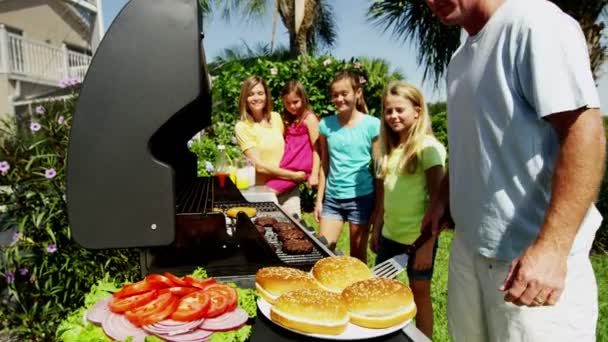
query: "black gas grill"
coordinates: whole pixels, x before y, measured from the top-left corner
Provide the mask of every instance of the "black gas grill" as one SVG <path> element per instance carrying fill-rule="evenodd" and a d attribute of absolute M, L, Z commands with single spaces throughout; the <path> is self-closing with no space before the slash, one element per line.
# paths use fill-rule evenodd
<path fill-rule="evenodd" d="M 84 247 L 93 249 L 142 247 L 141 265 L 143 273 L 171 271 L 177 274 L 189 273 L 197 266 L 204 266 L 212 277 L 234 281 L 242 286 L 253 287 L 254 272 L 263 266 L 286 265 L 308 270 L 318 259 L 332 254 L 312 232 L 297 220 L 288 216 L 275 203 L 248 203 L 229 179 L 221 189 L 213 178 L 197 178 L 197 157 L 188 150 L 187 143 L 193 136 L 211 123 L 211 92 L 202 43 L 201 22 L 198 0 L 130 0 L 107 31 L 92 61 L 82 86 L 70 134 L 67 170 L 67 192 L 69 223 L 74 240 Z M 214 208 L 226 209 L 235 206 L 255 206 L 259 212 L 296 225 L 314 245 L 313 253 L 303 255 L 289 255 L 283 252 L 273 232 L 259 233 L 250 219 L 243 213 L 239 213 L 235 221 L 227 220 L 224 214 L 215 212 Z M 302 337 L 270 323 L 260 314 L 254 323 L 251 341 L 300 341 Z M 395 333 L 376 340 L 387 341 L 409 341 L 405 334 Z"/>

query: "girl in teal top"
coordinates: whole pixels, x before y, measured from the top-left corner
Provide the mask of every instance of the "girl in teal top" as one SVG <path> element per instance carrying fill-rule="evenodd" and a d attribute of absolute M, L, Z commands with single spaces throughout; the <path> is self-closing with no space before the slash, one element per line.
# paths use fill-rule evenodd
<path fill-rule="evenodd" d="M 317 197 L 315 208 L 315 217 L 320 223 L 320 235 L 328 240 L 330 248 L 334 248 L 345 221 L 349 221 L 350 235 L 350 255 L 366 262 L 367 258 L 367 243 L 369 235 L 369 223 L 374 207 L 374 180 L 369 168 L 373 150 L 379 151 L 378 137 L 380 126 L 379 119 L 368 115 L 359 78 L 352 72 L 345 71 L 336 75 L 330 86 L 331 98 L 337 110 L 337 115 L 329 116 L 322 119 L 319 125 L 320 137 L 321 164 Z"/>
<path fill-rule="evenodd" d="M 383 95 L 383 124 L 381 130 L 381 157 L 377 165 L 377 176 L 384 181 L 378 197 L 383 198 L 377 205 L 378 215 L 374 217 L 371 249 L 377 253 L 376 264 L 380 263 L 394 256 L 405 252 L 406 245 L 414 242 L 421 232 L 421 223 L 428 204 L 430 195 L 438 188 L 444 173 L 446 151 L 443 145 L 433 136 L 424 98 L 417 88 L 409 84 L 401 82 L 390 82 Z M 407 266 L 407 272 L 417 308 L 416 324 L 423 333 L 432 339 L 433 315 L 431 297 L 431 282 L 435 254 L 437 246 L 436 238 L 432 237 L 416 253 Z"/>

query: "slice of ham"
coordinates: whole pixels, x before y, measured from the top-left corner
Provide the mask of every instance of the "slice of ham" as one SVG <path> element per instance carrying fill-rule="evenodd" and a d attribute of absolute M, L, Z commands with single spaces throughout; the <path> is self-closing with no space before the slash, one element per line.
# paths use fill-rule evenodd
<path fill-rule="evenodd" d="M 199 329 L 205 330 L 212 331 L 223 331 L 234 330 L 240 327 L 246 323 L 249 317 L 246 311 L 239 307 L 236 308 L 236 309 L 230 312 L 225 313 L 215 318 L 205 319 Z"/>
<path fill-rule="evenodd" d="M 153 334 L 160 338 L 170 342 L 201 342 L 206 341 L 210 338 L 213 333 L 212 331 L 207 331 L 199 329 L 196 329 L 187 333 L 169 336 L 170 335 L 157 334 Z"/>
<path fill-rule="evenodd" d="M 109 303 L 113 298 L 110 294 L 110 296 L 104 298 L 95 303 L 85 314 L 85 317 L 91 322 L 100 325 L 108 314 L 111 312 L 109 308 Z"/>
<path fill-rule="evenodd" d="M 170 336 L 186 333 L 191 331 L 197 328 L 203 323 L 204 319 L 201 319 L 189 322 L 181 322 L 169 319 L 158 322 L 154 324 L 143 326 L 142 328 L 146 331 L 152 334 L 160 334 Z"/>
<path fill-rule="evenodd" d="M 123 341 L 129 337 L 129 336 L 133 336 L 133 342 L 144 342 L 145 338 L 148 334 L 142 329 L 137 327 L 127 320 L 124 315 L 114 313 L 110 312 L 105 318 L 102 323 L 102 327 L 106 335 L 114 340 Z"/>

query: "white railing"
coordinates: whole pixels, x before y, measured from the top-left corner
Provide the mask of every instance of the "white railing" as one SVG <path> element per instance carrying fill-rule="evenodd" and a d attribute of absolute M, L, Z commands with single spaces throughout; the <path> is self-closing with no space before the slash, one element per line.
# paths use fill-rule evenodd
<path fill-rule="evenodd" d="M 0 60 L 1 72 L 30 79 L 34 81 L 38 80 L 44 82 L 57 84 L 62 80 L 69 78 L 78 78 L 82 81 L 92 58 L 88 55 L 68 50 L 64 43 L 60 48 L 46 43 L 25 38 L 19 35 L 7 32 L 3 25 L 0 25 Z"/>

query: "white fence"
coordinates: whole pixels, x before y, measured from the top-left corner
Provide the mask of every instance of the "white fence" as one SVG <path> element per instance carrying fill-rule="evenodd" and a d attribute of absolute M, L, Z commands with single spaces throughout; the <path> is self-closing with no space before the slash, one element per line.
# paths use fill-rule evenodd
<path fill-rule="evenodd" d="M 2 72 L 20 76 L 25 78 L 58 84 L 62 80 L 69 78 L 74 78 L 83 79 L 91 60 L 91 56 L 77 52 L 69 50 L 65 44 L 60 47 L 56 47 L 43 42 L 27 39 L 19 35 L 7 32 L 4 26 L 0 25 L 0 64 Z"/>

